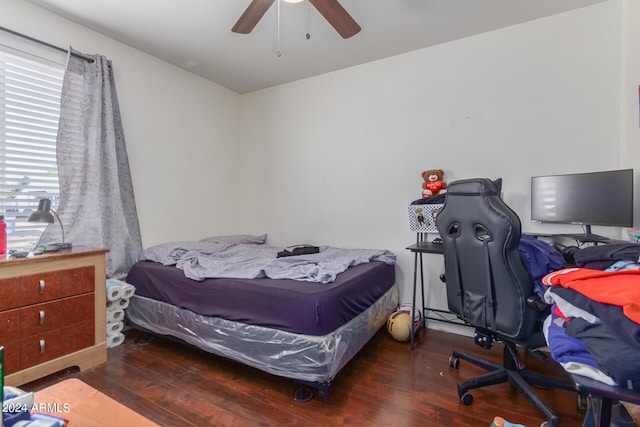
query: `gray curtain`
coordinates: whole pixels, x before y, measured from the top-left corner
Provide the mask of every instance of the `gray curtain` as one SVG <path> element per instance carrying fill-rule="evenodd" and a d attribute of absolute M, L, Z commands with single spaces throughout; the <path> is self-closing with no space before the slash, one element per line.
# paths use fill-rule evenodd
<path fill-rule="evenodd" d="M 70 54 L 62 88 L 61 109 L 57 145 L 57 158 L 60 187 L 60 197 L 57 212 L 64 225 L 65 241 L 75 245 L 108 248 L 106 272 L 108 277 L 120 279 L 124 278 L 142 249 L 141 238 L 130 171 L 111 62 L 101 55 L 91 55 L 92 61 Z M 41 241 L 59 240 L 63 236 L 57 223 L 47 227 Z"/>

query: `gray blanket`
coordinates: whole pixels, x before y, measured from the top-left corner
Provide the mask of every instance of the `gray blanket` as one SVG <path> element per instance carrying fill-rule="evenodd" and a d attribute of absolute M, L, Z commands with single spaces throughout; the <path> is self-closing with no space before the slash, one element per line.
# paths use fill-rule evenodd
<path fill-rule="evenodd" d="M 276 254 L 284 248 L 257 244 L 239 244 L 200 242 L 180 242 L 157 245 L 144 250 L 138 259 L 157 262 L 166 265 L 174 265 L 184 271 L 186 277 L 199 281 L 208 278 L 257 278 L 290 279 L 323 283 L 333 282 L 337 275 L 352 266 L 372 261 L 382 261 L 388 264 L 395 264 L 396 255 L 387 250 L 363 249 L 345 249 L 328 246 L 320 246 L 320 253 L 280 258 Z"/>

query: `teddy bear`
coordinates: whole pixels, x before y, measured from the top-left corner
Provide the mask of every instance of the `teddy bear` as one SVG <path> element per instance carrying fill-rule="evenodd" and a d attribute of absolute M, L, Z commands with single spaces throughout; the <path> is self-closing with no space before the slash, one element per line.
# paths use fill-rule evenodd
<path fill-rule="evenodd" d="M 423 171 L 421 175 L 424 181 L 422 185 L 422 197 L 427 198 L 438 194 L 442 194 L 446 193 L 447 184 L 443 181 L 444 173 L 443 169 L 431 169 Z"/>

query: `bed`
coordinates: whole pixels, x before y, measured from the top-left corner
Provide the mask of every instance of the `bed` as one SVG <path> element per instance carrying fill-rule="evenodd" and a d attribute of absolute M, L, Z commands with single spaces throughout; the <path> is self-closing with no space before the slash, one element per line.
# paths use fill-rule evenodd
<path fill-rule="evenodd" d="M 162 245 L 143 251 L 138 262 L 131 268 L 126 281 L 137 288 L 126 311 L 127 319 L 132 326 L 155 334 L 172 337 L 209 352 L 294 381 L 299 386 L 293 396 L 300 402 L 313 398 L 313 388 L 326 401 L 329 397 L 329 388 L 336 375 L 359 351 L 380 328 L 398 305 L 398 290 L 395 284 L 395 256 L 387 251 L 365 250 L 346 250 L 351 255 L 344 261 L 335 261 L 331 255 L 345 250 L 321 246 L 318 253 L 279 258 L 277 254 L 284 249 L 265 245 L 262 236 L 243 236 L 220 236 L 197 242 L 182 242 Z"/>

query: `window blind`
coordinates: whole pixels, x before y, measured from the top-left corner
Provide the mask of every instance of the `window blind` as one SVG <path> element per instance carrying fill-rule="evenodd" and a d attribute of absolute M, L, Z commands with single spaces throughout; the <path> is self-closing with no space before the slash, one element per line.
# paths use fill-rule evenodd
<path fill-rule="evenodd" d="M 32 250 L 47 224 L 31 223 L 27 221 L 30 214 L 36 209 L 41 198 L 51 198 L 53 209 L 57 207 L 59 196 L 59 188 L 56 155 L 56 141 L 60 111 L 60 99 L 65 66 L 63 65 L 0 45 L 0 215 L 4 216 L 7 227 L 8 249 L 19 249 Z"/>

